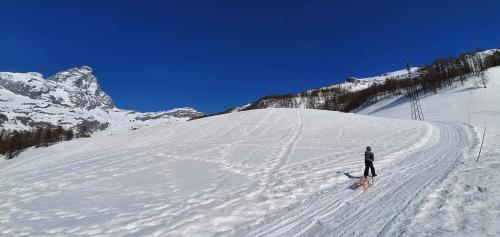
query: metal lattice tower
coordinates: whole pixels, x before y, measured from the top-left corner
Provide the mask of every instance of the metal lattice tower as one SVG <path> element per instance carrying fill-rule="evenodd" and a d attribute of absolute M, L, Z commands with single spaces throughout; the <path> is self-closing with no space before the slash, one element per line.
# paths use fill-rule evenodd
<path fill-rule="evenodd" d="M 418 91 L 418 89 L 415 82 L 415 78 L 412 77 L 412 74 L 411 69 L 409 63 L 407 63 L 408 79 L 410 82 L 409 87 L 408 85 L 407 95 L 410 99 L 410 106 L 411 116 L 413 120 L 424 120 L 424 116 L 421 107 L 419 100 Z"/>

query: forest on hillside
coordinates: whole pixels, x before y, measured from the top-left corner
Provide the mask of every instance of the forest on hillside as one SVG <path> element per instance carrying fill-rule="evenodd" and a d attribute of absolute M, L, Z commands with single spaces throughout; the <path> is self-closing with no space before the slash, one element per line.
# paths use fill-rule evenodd
<path fill-rule="evenodd" d="M 325 88 L 317 89 L 295 94 L 272 95 L 263 97 L 241 110 L 251 110 L 271 107 L 280 108 L 292 108 L 303 107 L 311 109 L 331 110 L 335 111 L 350 112 L 364 105 L 373 103 L 386 98 L 397 95 L 403 95 L 407 93 L 411 83 L 415 84 L 417 89 L 417 93 L 421 95 L 432 93 L 436 93 L 441 89 L 450 86 L 455 82 L 459 81 L 463 84 L 466 79 L 471 76 L 479 76 L 482 80 L 483 87 L 487 87 L 487 79 L 484 75 L 484 71 L 488 68 L 500 65 L 500 51 L 496 51 L 490 55 L 484 56 L 479 49 L 474 51 L 464 53 L 456 57 L 445 57 L 436 59 L 430 64 L 420 67 L 416 73 L 412 73 L 411 78 L 414 80 L 402 80 L 398 77 L 389 78 L 380 84 L 375 84 L 365 89 L 357 91 L 349 91 L 344 88 L 334 86 Z"/>
<path fill-rule="evenodd" d="M 4 129 L 0 130 L 0 154 L 5 156 L 6 159 L 10 159 L 16 156 L 23 150 L 29 147 L 35 147 L 48 146 L 57 142 L 68 141 L 77 138 L 90 136 L 87 128 L 79 129 L 76 133 L 70 129 L 65 129 L 61 126 L 39 126 L 29 131 L 18 131 L 16 130 L 12 131 Z"/>

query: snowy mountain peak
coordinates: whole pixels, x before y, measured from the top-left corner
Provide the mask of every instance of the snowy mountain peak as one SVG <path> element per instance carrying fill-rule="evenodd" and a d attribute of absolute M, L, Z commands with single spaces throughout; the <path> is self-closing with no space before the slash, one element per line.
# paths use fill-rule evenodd
<path fill-rule="evenodd" d="M 188 119 L 203 114 L 189 107 L 165 111 L 144 113 L 116 108 L 112 98 L 101 89 L 91 67 L 87 66 L 81 66 L 62 71 L 44 80 L 42 74 L 36 72 L 22 73 L 0 72 L 0 116 L 4 119 L 0 120 L 0 128 L 25 129 L 42 124 L 64 125 L 64 127 L 85 126 L 91 130 L 101 130 L 109 128 L 128 128 L 159 124 L 167 124 Z"/>
<path fill-rule="evenodd" d="M 43 74 L 36 72 L 29 72 L 28 74 L 35 77 L 43 78 Z"/>
<path fill-rule="evenodd" d="M 48 80 L 54 81 L 66 86 L 69 87 L 75 86 L 79 88 L 83 88 L 88 87 L 94 84 L 97 84 L 97 79 L 92 73 L 92 69 L 87 66 L 83 66 L 79 68 L 73 68 L 69 69 L 59 72 L 52 76 L 47 79 Z"/>
<path fill-rule="evenodd" d="M 92 73 L 92 69 L 88 66 L 83 66 L 81 67 L 68 69 L 57 73 L 53 76 L 50 77 L 46 80 L 51 80 L 60 83 L 65 86 L 69 87 L 88 88 L 98 86 L 96 77 Z"/>
<path fill-rule="evenodd" d="M 88 66 L 82 66 L 78 68 L 73 68 L 60 72 L 49 78 L 46 80 L 56 82 L 67 91 L 71 101 L 76 107 L 83 108 L 88 110 L 98 108 L 96 107 L 107 108 L 114 108 L 114 102 L 107 94 L 103 92 L 97 82 L 96 77 L 92 73 L 92 69 Z"/>
<path fill-rule="evenodd" d="M 189 107 L 181 107 L 179 108 L 175 108 L 168 111 L 166 112 L 174 112 L 178 111 L 191 112 L 199 112 L 194 109 L 195 108 Z"/>

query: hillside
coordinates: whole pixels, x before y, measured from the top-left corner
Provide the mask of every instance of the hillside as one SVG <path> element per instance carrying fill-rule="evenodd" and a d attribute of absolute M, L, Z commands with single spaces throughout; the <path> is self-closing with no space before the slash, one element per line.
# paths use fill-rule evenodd
<path fill-rule="evenodd" d="M 333 100 L 335 97 L 346 93 L 362 91 L 371 87 L 384 84 L 388 80 L 405 80 L 408 76 L 408 71 L 405 69 L 392 72 L 388 72 L 378 76 L 363 78 L 350 77 L 341 83 L 305 91 L 305 92 L 293 94 L 275 95 L 266 96 L 254 102 L 245 105 L 230 109 L 229 112 L 235 112 L 254 109 L 269 108 L 303 108 L 316 109 L 339 110 L 341 108 L 334 109 L 329 107 L 329 101 Z M 411 73 L 417 73 L 419 68 L 415 67 L 411 67 Z"/>
<path fill-rule="evenodd" d="M 49 235 L 54 236 L 125 236 L 375 236 L 499 236 L 500 230 L 497 225 L 500 188 L 497 172 L 499 166 L 500 118 L 500 66 L 485 70 L 486 89 L 480 76 L 469 77 L 463 84 L 459 81 L 420 98 L 426 121 L 410 121 L 407 97 L 395 95 L 360 108 L 354 113 L 344 113 L 324 110 L 276 108 L 260 109 L 225 114 L 168 126 L 159 125 L 132 131 L 122 130 L 111 133 L 98 133 L 91 137 L 61 143 L 48 147 L 28 149 L 12 160 L 0 160 L 0 235 L 11 236 Z M 364 147 L 371 145 L 375 153 L 375 167 L 379 176 L 375 180 L 375 185 L 366 192 L 354 189 L 353 182 L 362 176 Z M 488 127 L 480 161 L 476 162 L 483 127 Z"/>
<path fill-rule="evenodd" d="M 26 235 L 77 236 L 99 235 L 170 236 L 289 236 L 298 234 L 313 235 L 330 234 L 356 236 L 401 233 L 424 197 L 462 160 L 469 143 L 472 130 L 466 126 L 454 123 L 429 123 L 317 110 L 291 109 L 265 109 L 216 116 L 170 126 L 160 126 L 131 131 L 121 131 L 113 135 L 99 134 L 91 138 L 74 140 L 45 148 L 29 149 L 13 160 L 0 162 L 1 198 L 0 211 L 1 235 Z M 352 183 L 363 171 L 363 152 L 366 145 L 371 145 L 376 153 L 376 168 L 379 175 L 375 186 L 367 192 L 352 189 Z"/>
<path fill-rule="evenodd" d="M 480 77 L 472 77 L 462 85 L 458 83 L 451 87 L 436 94 L 423 97 L 420 101 L 426 121 L 444 121 L 448 123 L 469 124 L 475 130 L 474 148 L 472 154 L 458 164 L 457 168 L 453 170 L 436 190 L 427 196 L 425 201 L 408 229 L 409 236 L 500 236 L 500 229 L 497 224 L 499 218 L 500 196 L 500 177 L 497 172 L 500 165 L 500 122 L 500 67 L 489 68 L 485 75 L 488 81 L 487 88 L 484 88 Z M 405 119 L 409 118 L 409 105 L 405 97 L 397 97 L 385 100 L 358 111 L 359 114 Z M 475 162 L 479 152 L 479 144 L 486 127 L 485 138 L 479 162 Z"/>
<path fill-rule="evenodd" d="M 413 78 L 420 93 L 429 93 L 450 85 L 455 81 L 462 81 L 466 78 L 482 72 L 487 68 L 500 65 L 500 49 L 490 49 L 488 50 L 478 50 L 470 52 L 466 52 L 456 57 L 451 57 L 437 58 L 431 64 L 385 73 L 379 76 L 364 78 L 349 77 L 344 82 L 324 87 L 309 90 L 299 93 L 282 94 L 265 96 L 255 101 L 248 104 L 227 110 L 226 112 L 235 112 L 247 110 L 267 108 L 300 108 L 317 109 L 350 112 L 355 110 L 364 105 L 372 103 L 385 98 L 407 93 L 407 88 L 410 83 L 409 78 Z"/>
<path fill-rule="evenodd" d="M 144 113 L 116 108 L 111 97 L 101 90 L 96 78 L 92 73 L 92 69 L 86 65 L 78 68 L 72 68 L 58 73 L 45 79 L 42 74 L 34 72 L 26 73 L 20 73 L 0 72 L 0 128 L 16 130 L 27 130 L 40 125 L 60 125 L 66 128 L 78 128 L 83 126 L 92 131 L 103 130 L 114 130 L 126 128 L 133 128 L 163 124 L 169 124 L 187 120 L 203 114 L 191 108 L 179 108 L 167 111 Z"/>

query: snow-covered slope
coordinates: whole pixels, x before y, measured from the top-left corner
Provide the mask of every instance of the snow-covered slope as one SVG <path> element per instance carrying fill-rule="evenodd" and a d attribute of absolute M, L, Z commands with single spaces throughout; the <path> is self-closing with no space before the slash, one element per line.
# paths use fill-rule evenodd
<path fill-rule="evenodd" d="M 500 236 L 500 229 L 498 225 L 500 218 L 500 177 L 499 172 L 500 160 L 500 67 L 489 68 L 485 75 L 489 82 L 485 89 L 480 78 L 474 77 L 470 79 L 462 87 L 460 84 L 434 95 L 424 96 L 420 101 L 426 121 L 445 121 L 449 123 L 455 123 L 470 124 L 476 131 L 473 154 L 460 162 L 458 167 L 446 178 L 439 188 L 426 197 L 425 203 L 419 210 L 416 217 L 412 221 L 406 234 L 410 236 Z M 394 118 L 409 118 L 409 106 L 405 97 L 382 101 L 360 111 L 358 113 Z M 475 161 L 479 152 L 479 143 L 486 126 L 486 134 L 479 162 Z"/>
<path fill-rule="evenodd" d="M 408 70 L 406 69 L 389 72 L 377 76 L 361 78 L 350 77 L 341 83 L 319 88 L 312 89 L 299 93 L 295 93 L 265 96 L 254 102 L 227 110 L 229 112 L 235 112 L 254 109 L 271 108 L 297 108 L 320 109 L 339 111 L 352 111 L 353 108 L 346 109 L 338 101 L 338 96 L 347 93 L 358 92 L 377 85 L 382 85 L 389 79 L 395 80 L 408 79 Z M 474 70 L 477 70 L 482 63 L 478 62 L 480 58 L 484 63 L 484 58 L 500 51 L 500 49 L 490 49 L 485 51 L 470 52 L 463 55 L 468 59 L 464 61 Z M 425 67 L 421 68 L 417 67 L 410 68 L 412 78 L 425 73 Z M 449 60 L 449 58 L 444 60 Z"/>
<path fill-rule="evenodd" d="M 364 78 L 359 78 L 351 77 L 342 83 L 320 88 L 307 91 L 310 93 L 316 90 L 321 90 L 335 88 L 340 88 L 344 89 L 349 92 L 358 91 L 365 89 L 378 84 L 382 84 L 388 79 L 396 79 L 394 80 L 407 79 L 408 77 L 408 72 L 408 69 L 399 70 L 391 72 L 385 73 L 382 75 Z M 419 68 L 417 67 L 411 67 L 411 73 L 417 73 Z"/>
<path fill-rule="evenodd" d="M 408 71 L 405 69 L 392 72 L 385 73 L 382 75 L 372 77 L 362 78 L 349 77 L 347 80 L 341 83 L 315 89 L 311 89 L 301 93 L 282 95 L 275 95 L 263 97 L 257 101 L 241 106 L 230 109 L 229 112 L 237 112 L 250 109 L 273 108 L 298 108 L 323 109 L 332 105 L 328 105 L 329 98 L 333 98 L 337 95 L 347 92 L 353 92 L 363 90 L 375 85 L 383 84 L 386 80 L 391 79 L 399 80 L 408 78 Z M 416 74 L 419 68 L 415 67 L 411 68 L 411 72 Z M 334 109 L 328 108 L 328 110 L 337 110 L 339 109 Z"/>
<path fill-rule="evenodd" d="M 317 110 L 289 109 L 264 109 L 221 115 L 169 126 L 159 126 L 133 131 L 122 131 L 113 135 L 99 134 L 91 138 L 71 141 L 44 148 L 30 149 L 14 159 L 1 161 L 0 166 L 0 235 L 27 235 L 78 236 L 98 235 L 111 236 L 283 236 L 306 235 L 371 236 L 375 233 L 400 233 L 422 199 L 456 164 L 463 154 L 463 147 L 468 147 L 469 128 L 460 124 L 418 122 Z M 375 152 L 378 178 L 374 187 L 367 192 L 352 189 L 353 181 L 363 173 L 363 152 L 366 145 L 371 145 Z"/>
<path fill-rule="evenodd" d="M 144 113 L 116 108 L 111 97 L 101 90 L 91 68 L 86 66 L 66 70 L 46 79 L 39 73 L 16 73 L 0 72 L 0 127 L 8 129 L 28 129 L 37 125 L 44 124 L 61 125 L 67 128 L 77 126 L 85 126 L 91 130 L 128 128 L 162 124 L 168 124 L 186 120 L 202 114 L 191 108 L 181 108 L 168 111 L 149 113 Z"/>
<path fill-rule="evenodd" d="M 168 126 L 155 126 L 133 131 L 122 130 L 114 133 L 100 133 L 91 138 L 73 140 L 44 148 L 28 149 L 13 160 L 0 160 L 0 235 L 7 236 L 293 236 L 499 236 L 500 181 L 498 177 L 500 133 L 500 66 L 486 71 L 489 81 L 488 88 L 482 88 L 477 78 L 472 78 L 463 86 L 451 87 L 435 95 L 424 96 L 421 101 L 426 121 L 409 121 L 409 107 L 405 98 L 395 98 L 379 102 L 358 112 L 371 115 L 302 109 L 265 109 L 226 114 Z M 375 165 L 378 175 L 373 186 L 366 192 L 353 189 L 353 183 L 363 172 L 363 152 L 366 145 L 371 145 L 375 153 Z M 488 127 L 480 161 L 475 162 L 483 126 Z"/>

